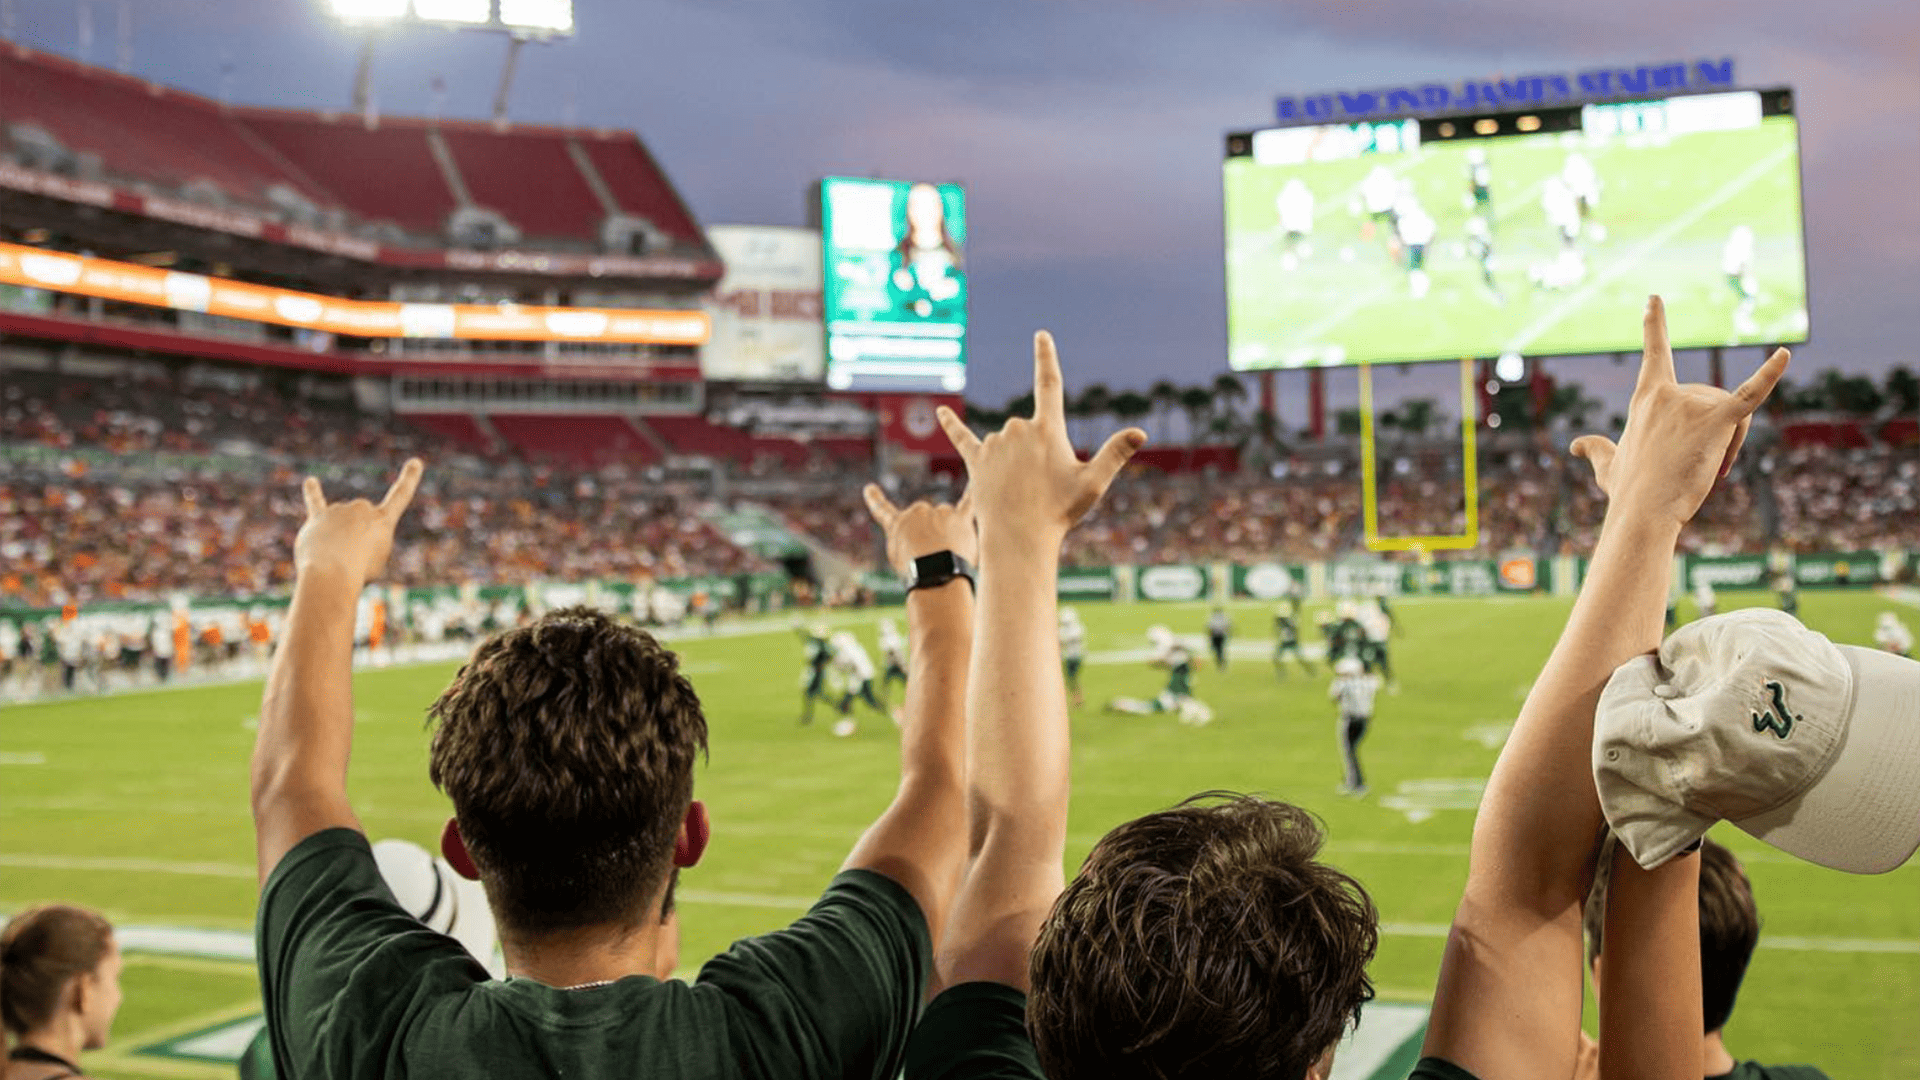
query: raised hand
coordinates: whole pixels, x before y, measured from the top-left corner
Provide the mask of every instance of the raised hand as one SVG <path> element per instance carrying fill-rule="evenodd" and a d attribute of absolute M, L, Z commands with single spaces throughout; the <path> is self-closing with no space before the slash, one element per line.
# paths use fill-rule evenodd
<path fill-rule="evenodd" d="M 325 500 L 319 479 L 308 476 L 302 486 L 307 518 L 296 537 L 294 548 L 296 572 L 302 574 L 317 570 L 345 572 L 363 583 L 377 578 L 388 560 L 396 524 L 414 497 L 425 466 L 419 458 L 408 459 L 383 500 L 377 505 L 363 499 L 331 504 Z"/>
<path fill-rule="evenodd" d="M 1732 393 L 1702 384 L 1678 383 L 1661 298 L 1650 297 L 1645 316 L 1643 361 L 1619 445 L 1600 435 L 1586 435 L 1573 442 L 1571 452 L 1590 461 L 1598 484 L 1614 505 L 1682 525 L 1692 519 L 1716 481 L 1728 473 L 1748 430 L 1751 416 L 1766 399 L 1787 369 L 1790 353 L 1778 348 L 1761 367 Z"/>
<path fill-rule="evenodd" d="M 1013 418 L 998 432 L 979 440 L 951 410 L 942 406 L 936 415 L 967 467 L 974 507 L 983 531 L 1005 524 L 1030 535 L 1037 530 L 1056 547 L 1069 528 L 1094 506 L 1123 466 L 1148 439 L 1138 427 L 1113 434 L 1091 461 L 1079 462 L 1067 434 L 1063 400 L 1063 381 L 1052 337 L 1043 330 L 1036 334 L 1034 356 L 1034 418 Z"/>
<path fill-rule="evenodd" d="M 949 549 L 970 563 L 977 563 L 978 542 L 970 489 L 953 505 L 917 501 L 904 509 L 896 508 L 877 484 L 867 484 L 862 493 L 869 511 L 885 533 L 888 559 L 896 572 L 906 577 L 915 558 Z"/>

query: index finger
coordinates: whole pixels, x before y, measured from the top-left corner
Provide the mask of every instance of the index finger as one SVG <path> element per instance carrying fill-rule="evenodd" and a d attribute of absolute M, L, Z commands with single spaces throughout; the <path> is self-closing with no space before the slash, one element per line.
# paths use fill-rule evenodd
<path fill-rule="evenodd" d="M 899 512 L 897 508 L 888 498 L 877 484 L 869 483 L 864 487 L 862 492 L 866 505 L 875 521 L 885 530 L 891 527 Z"/>
<path fill-rule="evenodd" d="M 1034 341 L 1034 384 L 1033 391 L 1035 402 L 1034 419 L 1038 422 L 1064 421 L 1063 381 L 1054 341 L 1049 332 L 1043 330 L 1036 333 Z"/>
<path fill-rule="evenodd" d="M 1671 384 L 1678 382 L 1668 336 L 1663 300 L 1657 294 L 1649 297 L 1643 320 L 1643 360 L 1636 386 L 1636 392 L 1660 383 Z"/>
<path fill-rule="evenodd" d="M 1752 415 L 1767 398 L 1786 372 L 1790 359 L 1790 353 L 1784 348 L 1777 348 L 1756 372 L 1735 389 L 1722 407 L 1733 416 L 1742 418 Z"/>
<path fill-rule="evenodd" d="M 322 490 L 321 484 L 317 477 L 309 475 L 304 480 L 302 486 L 303 499 L 308 518 L 313 518 L 325 509 L 326 504 Z"/>
<path fill-rule="evenodd" d="M 397 518 L 410 505 L 418 486 L 425 466 L 420 458 L 411 458 L 403 466 L 399 475 L 379 505 L 378 510 L 392 518 Z"/>

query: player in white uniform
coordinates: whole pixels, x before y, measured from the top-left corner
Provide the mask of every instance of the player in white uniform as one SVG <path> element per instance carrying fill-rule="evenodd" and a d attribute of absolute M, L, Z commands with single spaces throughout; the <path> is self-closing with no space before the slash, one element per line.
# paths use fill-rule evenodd
<path fill-rule="evenodd" d="M 1494 216 L 1491 204 L 1491 168 L 1484 148 L 1474 147 L 1467 150 L 1469 189 L 1466 205 L 1473 215 L 1490 225 Z"/>
<path fill-rule="evenodd" d="M 1059 637 L 1066 687 L 1071 697 L 1072 704 L 1076 707 L 1084 703 L 1084 695 L 1080 687 L 1079 676 L 1086 657 L 1086 630 L 1075 609 L 1063 606 L 1059 613 Z"/>
<path fill-rule="evenodd" d="M 1563 165 L 1561 176 L 1574 201 L 1578 221 L 1589 239 L 1596 243 L 1605 241 L 1605 228 L 1592 220 L 1600 198 L 1600 181 L 1589 159 L 1582 153 L 1575 151 L 1569 155 Z"/>
<path fill-rule="evenodd" d="M 885 666 L 880 688 L 883 695 L 889 694 L 893 683 L 897 681 L 904 685 L 908 679 L 906 663 L 906 642 L 893 619 L 881 619 L 878 629 L 879 646 Z"/>
<path fill-rule="evenodd" d="M 1694 599 L 1698 613 L 1697 617 L 1702 619 L 1714 616 L 1717 611 L 1717 596 L 1713 587 L 1710 582 L 1703 580 L 1696 585 L 1694 593 Z"/>
<path fill-rule="evenodd" d="M 1288 270 L 1296 269 L 1300 260 L 1309 257 L 1312 252 L 1310 238 L 1313 230 L 1315 201 L 1312 192 L 1300 178 L 1295 177 L 1288 180 L 1276 197 L 1277 218 L 1284 235 L 1283 267 Z"/>
<path fill-rule="evenodd" d="M 1533 264 L 1529 269 L 1529 277 L 1537 287 L 1557 290 L 1575 285 L 1585 277 L 1585 262 L 1578 243 L 1581 231 L 1579 204 L 1574 194 L 1560 175 L 1556 174 L 1545 179 L 1542 189 L 1541 206 L 1548 223 L 1561 239 L 1561 252 L 1552 260 Z"/>
<path fill-rule="evenodd" d="M 1742 337 L 1752 337 L 1759 333 L 1754 318 L 1754 312 L 1757 301 L 1757 291 L 1754 273 L 1755 237 L 1752 228 L 1744 224 L 1734 227 L 1723 248 L 1722 268 L 1736 301 L 1733 321 L 1736 334 Z"/>
<path fill-rule="evenodd" d="M 1505 304 L 1505 297 L 1498 285 L 1495 276 L 1497 265 L 1493 247 L 1493 237 L 1488 220 L 1480 215 L 1469 217 L 1466 226 L 1467 239 L 1466 244 L 1468 254 L 1480 265 L 1483 282 L 1497 304 Z"/>
<path fill-rule="evenodd" d="M 1914 639 L 1912 633 L 1901 621 L 1894 612 L 1888 611 L 1880 614 L 1877 622 L 1874 641 L 1879 648 L 1902 657 L 1911 657 L 1914 645 Z"/>
<path fill-rule="evenodd" d="M 1376 165 L 1362 182 L 1361 193 L 1367 215 L 1362 227 L 1362 239 L 1370 239 L 1377 230 L 1382 232 L 1392 241 L 1393 210 L 1400 193 L 1399 183 L 1392 171 L 1384 165 Z"/>
<path fill-rule="evenodd" d="M 832 635 L 833 666 L 842 679 L 842 694 L 839 706 L 841 717 L 834 725 L 833 732 L 836 736 L 845 737 L 852 735 L 857 728 L 852 715 L 853 701 L 858 698 L 883 715 L 887 715 L 886 709 L 876 696 L 873 684 L 875 669 L 871 659 L 851 631 L 841 630 Z"/>
<path fill-rule="evenodd" d="M 1423 299 L 1430 291 L 1430 279 L 1425 267 L 1427 249 L 1437 231 L 1435 221 L 1409 192 L 1396 206 L 1396 234 L 1404 252 L 1409 278 L 1409 294 L 1416 300 Z"/>
<path fill-rule="evenodd" d="M 1113 699 L 1107 706 L 1108 711 L 1144 715 L 1174 711 L 1181 723 L 1196 726 L 1204 725 L 1213 719 L 1212 709 L 1192 696 L 1191 683 L 1193 668 L 1193 653 L 1165 626 L 1152 626 L 1147 632 L 1147 637 L 1154 650 L 1149 664 L 1167 669 L 1169 676 L 1168 685 L 1160 695 L 1149 701 L 1124 697 Z"/>

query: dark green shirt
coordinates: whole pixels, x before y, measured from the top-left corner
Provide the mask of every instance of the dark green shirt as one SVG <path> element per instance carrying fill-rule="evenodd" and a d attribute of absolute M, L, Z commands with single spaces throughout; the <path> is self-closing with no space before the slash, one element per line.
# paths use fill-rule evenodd
<path fill-rule="evenodd" d="M 256 932 L 262 994 L 276 1072 L 286 1080 L 607 1077 L 689 1080 L 696 1078 L 886 1078 L 896 1075 L 931 968 L 931 948 L 924 916 L 906 890 L 882 875 L 860 870 L 842 872 L 808 913 L 785 930 L 741 941 L 707 963 L 693 984 L 633 975 L 601 987 L 564 991 L 529 979 L 494 980 L 456 941 L 426 929 L 396 903 L 380 875 L 365 836 L 351 829 L 330 829 L 306 838 L 275 867 L 262 893 Z"/>
<path fill-rule="evenodd" d="M 1013 987 L 993 982 L 964 983 L 945 990 L 930 1003 L 907 1046 L 905 1080 L 1045 1080 L 1025 1025 L 1026 995 Z"/>
<path fill-rule="evenodd" d="M 1750 1061 L 1738 1063 L 1730 1073 L 1705 1078 L 1705 1080 L 1831 1080 L 1823 1072 L 1810 1066 L 1765 1066 Z M 1409 1076 L 1409 1080 L 1477 1080 L 1474 1075 L 1451 1063 L 1437 1058 L 1422 1058 Z"/>

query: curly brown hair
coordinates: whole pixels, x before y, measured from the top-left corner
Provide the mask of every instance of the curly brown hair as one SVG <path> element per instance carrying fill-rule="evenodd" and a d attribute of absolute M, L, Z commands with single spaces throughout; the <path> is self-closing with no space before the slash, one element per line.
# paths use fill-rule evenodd
<path fill-rule="evenodd" d="M 707 750 L 707 726 L 697 697 L 673 654 L 649 634 L 586 607 L 569 607 L 487 640 L 429 711 L 432 735 L 429 777 L 452 799 L 461 832 L 502 928 L 530 936 L 608 924 L 640 926 L 649 899 L 667 879 L 676 836 L 692 798 L 694 758 Z"/>
<path fill-rule="evenodd" d="M 1361 884 L 1316 859 L 1325 837 L 1316 819 L 1297 806 L 1244 795 L 1211 791 L 1120 826 L 1102 838 L 1053 908 L 1033 949 L 1027 1023 L 1046 1075 L 1055 1080 L 1169 1080 L 1234 1077 L 1250 1080 L 1299 1080 L 1337 1042 L 1375 992 L 1366 972 L 1378 942 L 1378 913 Z"/>

